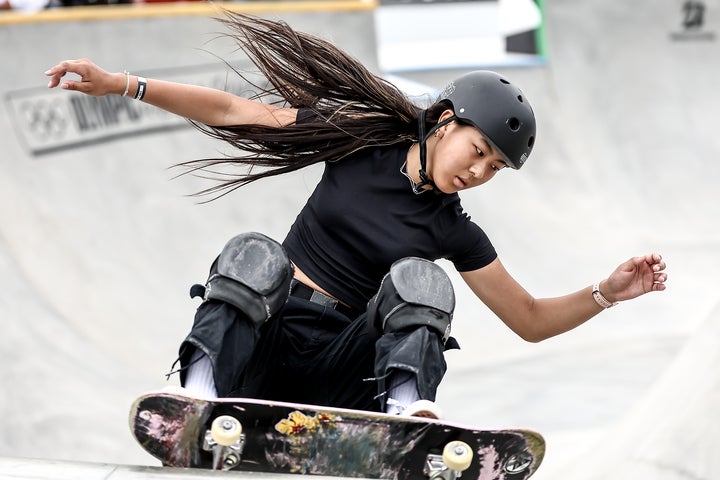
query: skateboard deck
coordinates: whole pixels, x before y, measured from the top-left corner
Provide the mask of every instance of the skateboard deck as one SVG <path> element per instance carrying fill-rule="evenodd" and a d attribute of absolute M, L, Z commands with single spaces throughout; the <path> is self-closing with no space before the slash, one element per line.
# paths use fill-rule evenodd
<path fill-rule="evenodd" d="M 486 430 L 425 418 L 408 418 L 379 413 L 251 399 L 226 399 L 202 400 L 166 391 L 142 395 L 132 404 L 129 421 L 132 433 L 142 447 L 166 466 L 281 473 L 313 474 L 329 476 L 373 478 L 400 480 L 467 478 L 481 480 L 526 480 L 537 470 L 544 456 L 545 442 L 539 433 L 524 429 Z"/>

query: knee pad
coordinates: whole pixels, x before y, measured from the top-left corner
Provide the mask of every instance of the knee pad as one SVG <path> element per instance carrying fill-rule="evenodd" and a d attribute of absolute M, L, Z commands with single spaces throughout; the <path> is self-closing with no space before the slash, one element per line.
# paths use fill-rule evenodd
<path fill-rule="evenodd" d="M 389 273 L 385 275 L 378 293 L 369 301 L 367 317 L 370 329 L 375 332 L 394 332 L 425 325 L 436 331 L 445 343 L 449 337 L 451 322 L 455 304 L 455 295 L 450 279 L 441 267 L 430 261 L 413 257 L 400 259 L 392 265 Z"/>
<path fill-rule="evenodd" d="M 287 299 L 293 274 L 292 265 L 284 249 L 280 244 L 266 236 L 258 233 L 245 233 L 232 238 L 224 247 L 212 268 L 210 276 L 204 288 L 204 299 L 222 301 L 234 306 L 246 315 L 256 324 L 262 324 L 281 309 Z"/>

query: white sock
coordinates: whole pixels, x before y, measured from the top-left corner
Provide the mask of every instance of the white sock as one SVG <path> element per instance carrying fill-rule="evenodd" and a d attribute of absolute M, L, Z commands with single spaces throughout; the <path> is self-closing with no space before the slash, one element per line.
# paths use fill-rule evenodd
<path fill-rule="evenodd" d="M 417 387 L 416 375 L 406 371 L 397 371 L 390 376 L 390 384 L 388 390 L 388 398 L 386 406 L 386 412 L 390 414 L 400 414 L 407 406 L 420 399 Z"/>
<path fill-rule="evenodd" d="M 211 399 L 217 398 L 217 393 L 214 380 L 212 365 L 209 358 L 203 351 L 196 349 L 191 358 L 186 377 L 184 387 L 192 394 L 202 398 Z"/>

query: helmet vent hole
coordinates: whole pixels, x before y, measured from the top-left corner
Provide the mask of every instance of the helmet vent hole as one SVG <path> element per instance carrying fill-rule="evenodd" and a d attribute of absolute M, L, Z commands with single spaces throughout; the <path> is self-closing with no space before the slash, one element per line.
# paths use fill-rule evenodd
<path fill-rule="evenodd" d="M 534 136 L 531 136 L 528 140 L 528 147 L 531 148 L 533 147 L 534 143 Z"/>
<path fill-rule="evenodd" d="M 501 82 L 508 85 L 511 83 L 503 78 L 500 78 L 500 82 Z"/>
<path fill-rule="evenodd" d="M 522 95 L 518 95 L 518 97 L 517 98 L 520 103 L 523 103 L 523 99 Z"/>
<path fill-rule="evenodd" d="M 520 126 L 520 122 L 516 117 L 512 117 L 507 120 L 507 124 L 511 130 L 515 132 L 519 130 Z"/>

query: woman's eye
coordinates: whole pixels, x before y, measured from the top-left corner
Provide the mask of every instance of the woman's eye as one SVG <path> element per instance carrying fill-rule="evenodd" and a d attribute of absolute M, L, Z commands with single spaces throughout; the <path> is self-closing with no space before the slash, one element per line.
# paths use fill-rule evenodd
<path fill-rule="evenodd" d="M 484 152 L 479 148 L 476 148 L 477 154 L 482 157 L 483 155 L 484 157 Z"/>
<path fill-rule="evenodd" d="M 491 165 L 492 170 L 496 172 L 498 172 L 500 170 L 497 166 L 493 165 Z"/>

